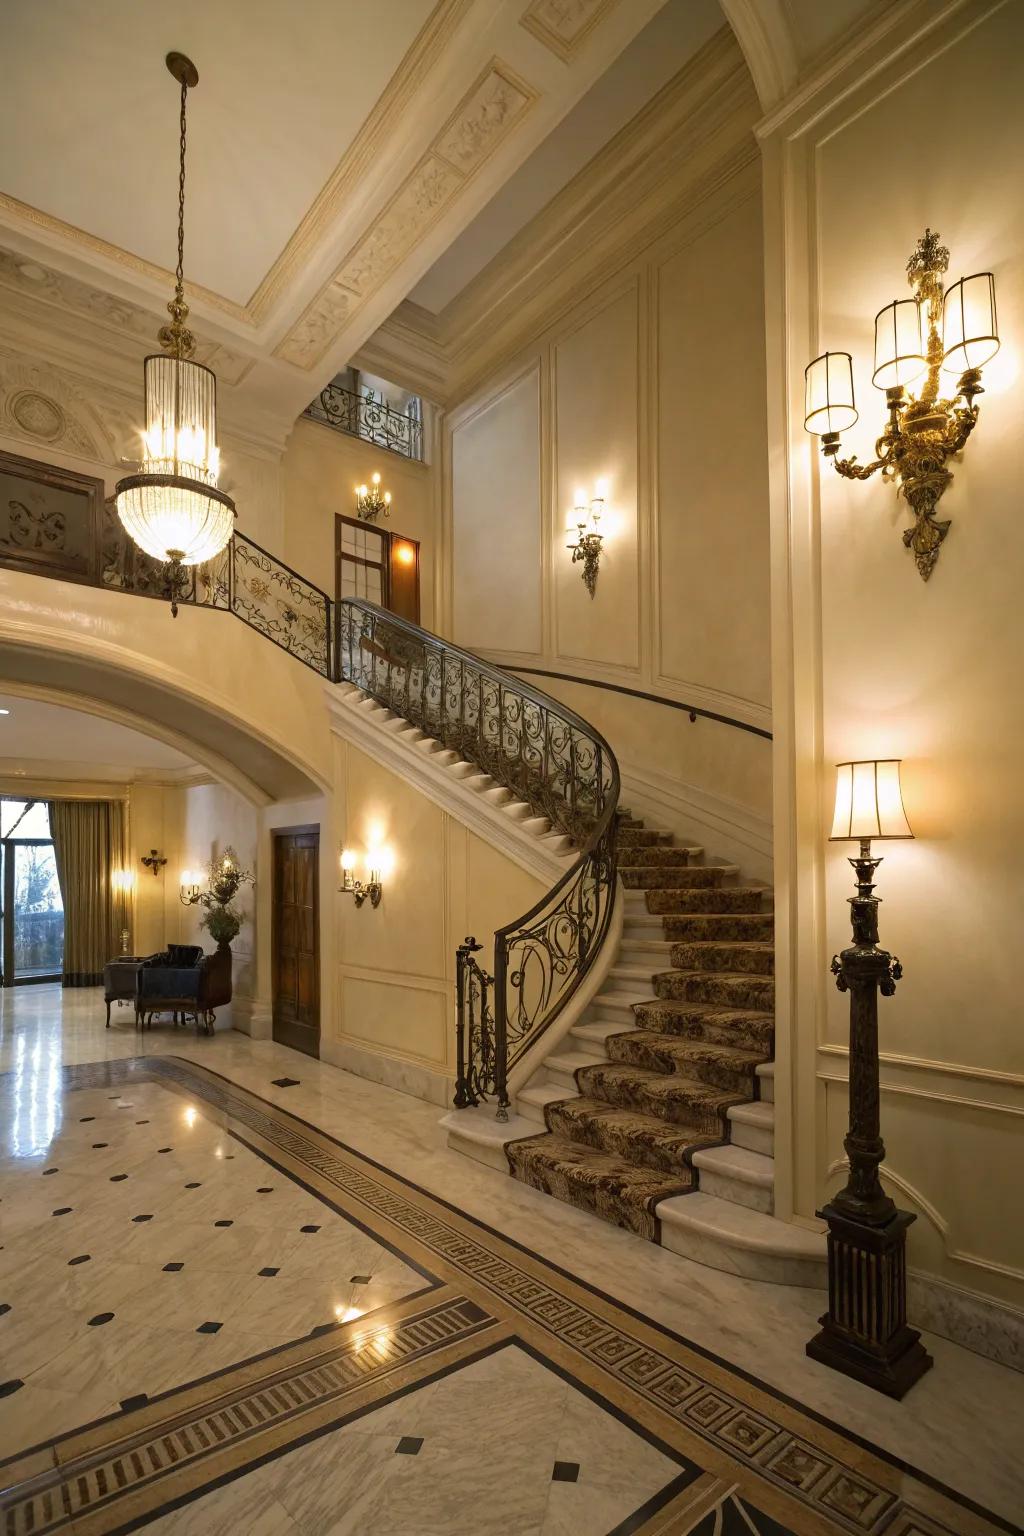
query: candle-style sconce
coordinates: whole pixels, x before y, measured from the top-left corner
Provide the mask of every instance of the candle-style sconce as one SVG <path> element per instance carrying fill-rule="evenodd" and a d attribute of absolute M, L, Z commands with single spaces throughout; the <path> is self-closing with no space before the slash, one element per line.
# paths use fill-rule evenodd
<path fill-rule="evenodd" d="M 575 536 L 566 546 L 572 553 L 572 563 L 582 562 L 583 566 L 582 579 L 592 599 L 595 595 L 604 535 L 599 530 L 605 504 L 603 483 L 599 481 L 595 487 L 595 493 L 588 505 L 585 490 L 576 489 L 575 506 L 567 521 L 570 535 L 575 531 Z"/>
<path fill-rule="evenodd" d="M 390 517 L 391 492 L 381 490 L 381 475 L 376 472 L 371 477 L 370 487 L 364 484 L 355 487 L 357 514 L 359 519 L 370 522 L 375 522 L 379 516 Z"/>
<path fill-rule="evenodd" d="M 357 862 L 357 856 L 352 849 L 343 849 L 340 858 L 342 881 L 339 891 L 352 896 L 357 908 L 361 908 L 368 898 L 372 907 L 377 909 L 382 898 L 382 868 L 370 866 L 366 883 L 354 877 L 354 872 Z"/>

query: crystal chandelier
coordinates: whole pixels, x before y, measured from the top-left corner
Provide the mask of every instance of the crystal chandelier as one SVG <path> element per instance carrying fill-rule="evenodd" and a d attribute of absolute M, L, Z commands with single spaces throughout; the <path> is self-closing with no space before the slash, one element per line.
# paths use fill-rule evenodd
<path fill-rule="evenodd" d="M 183 568 L 211 560 L 224 549 L 233 534 L 234 503 L 218 486 L 219 454 L 216 432 L 216 378 L 211 370 L 191 360 L 196 341 L 186 324 L 189 311 L 184 299 L 183 262 L 187 90 L 198 84 L 198 71 L 186 56 L 173 52 L 166 57 L 167 68 L 181 86 L 177 264 L 175 294 L 167 308 L 172 320 L 157 335 L 164 352 L 146 357 L 144 367 L 146 423 L 141 471 L 118 482 L 114 499 L 121 522 L 132 539 L 147 555 L 169 563 L 173 615 L 177 616 L 177 600 L 187 584 Z"/>

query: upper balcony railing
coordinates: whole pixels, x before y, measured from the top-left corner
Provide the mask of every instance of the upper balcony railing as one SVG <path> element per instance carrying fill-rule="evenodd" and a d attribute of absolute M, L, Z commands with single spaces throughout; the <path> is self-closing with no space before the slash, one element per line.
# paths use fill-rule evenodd
<path fill-rule="evenodd" d="M 371 394 L 357 393 L 331 382 L 305 410 L 306 416 L 413 460 L 422 460 L 422 427 L 418 401 L 411 403 L 405 413 L 394 408 L 386 401 Z"/>

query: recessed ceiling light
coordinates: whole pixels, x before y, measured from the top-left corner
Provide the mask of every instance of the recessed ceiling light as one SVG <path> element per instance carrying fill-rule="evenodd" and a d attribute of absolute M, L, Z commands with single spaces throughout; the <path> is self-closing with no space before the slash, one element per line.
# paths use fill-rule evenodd
<path fill-rule="evenodd" d="M 46 270 L 39 264 L 31 261 L 27 261 L 18 264 L 18 269 L 23 276 L 27 279 L 34 282 L 41 282 L 45 280 L 47 276 Z"/>

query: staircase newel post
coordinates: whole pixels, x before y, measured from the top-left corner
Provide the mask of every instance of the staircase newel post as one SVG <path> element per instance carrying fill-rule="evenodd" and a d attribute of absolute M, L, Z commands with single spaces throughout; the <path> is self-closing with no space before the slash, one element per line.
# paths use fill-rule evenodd
<path fill-rule="evenodd" d="M 467 1047 L 465 1009 L 466 1005 L 466 977 L 469 954 L 477 947 L 475 937 L 469 936 L 457 948 L 456 989 L 456 1045 L 457 1067 L 456 1090 L 453 1101 L 456 1108 L 469 1107 L 474 1101 L 467 1077 Z"/>
<path fill-rule="evenodd" d="M 509 1099 L 507 1089 L 508 1057 L 507 998 L 507 939 L 502 935 L 496 938 L 493 989 L 494 1065 L 494 1088 L 497 1101 L 496 1119 L 503 1123 L 508 1121 Z"/>

